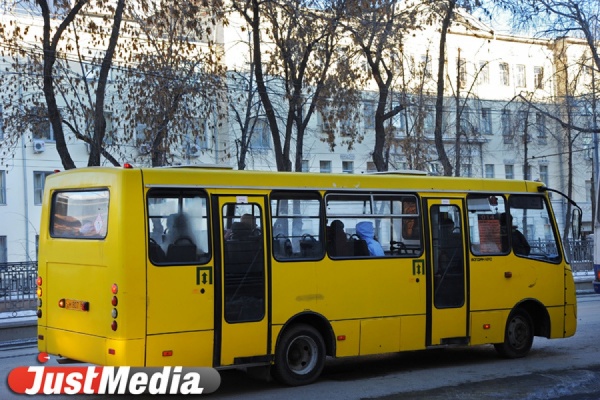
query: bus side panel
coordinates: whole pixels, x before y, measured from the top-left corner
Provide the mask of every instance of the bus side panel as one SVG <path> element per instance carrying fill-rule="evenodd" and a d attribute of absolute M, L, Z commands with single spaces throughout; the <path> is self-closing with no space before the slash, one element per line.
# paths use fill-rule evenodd
<path fill-rule="evenodd" d="M 426 316 L 424 315 L 419 315 L 405 316 L 401 317 L 400 347 L 400 351 L 418 350 L 425 349 L 426 325 Z"/>
<path fill-rule="evenodd" d="M 325 287 L 317 282 L 316 269 L 319 266 L 323 267 L 325 263 L 311 262 L 287 262 L 281 263 L 274 260 L 272 263 L 272 325 L 283 325 L 293 316 L 307 310 L 316 310 L 317 299 L 322 298 Z"/>
<path fill-rule="evenodd" d="M 343 340 L 337 340 L 336 345 L 336 352 L 335 356 L 340 357 L 351 356 L 355 356 L 359 354 L 360 338 L 360 320 L 347 320 L 345 321 L 332 321 L 331 324 L 336 338 L 343 337 Z"/>
<path fill-rule="evenodd" d="M 570 337 L 574 335 L 576 331 L 577 325 L 577 308 L 576 304 L 569 304 L 565 306 L 564 315 L 565 313 L 565 322 L 564 335 L 559 337 Z"/>
<path fill-rule="evenodd" d="M 498 310 L 509 310 L 525 299 L 535 299 L 547 307 L 564 305 L 565 293 L 564 267 L 560 264 L 554 264 L 533 259 L 518 257 L 511 253 L 504 256 L 471 257 L 470 279 L 471 311 Z"/>
<path fill-rule="evenodd" d="M 505 326 L 507 318 L 508 318 L 509 310 L 498 310 L 494 311 L 484 311 L 471 313 L 471 321 L 470 325 L 471 329 L 470 338 L 470 344 L 475 345 L 493 343 L 500 343 L 504 341 Z"/>
<path fill-rule="evenodd" d="M 416 262 L 420 265 L 425 265 L 424 261 L 412 258 L 398 258 L 388 257 L 384 258 L 335 260 L 326 260 L 321 263 L 317 279 L 320 296 L 316 310 L 331 320 L 356 319 L 379 317 L 389 317 L 411 315 L 424 315 L 426 304 L 426 282 L 423 269 L 414 267 Z"/>
<path fill-rule="evenodd" d="M 201 332 L 187 332 L 159 335 L 152 335 L 147 337 L 147 345 L 146 366 L 212 366 L 213 362 L 213 341 L 214 335 L 213 331 L 203 331 Z"/>
<path fill-rule="evenodd" d="M 400 350 L 400 317 L 394 317 L 392 318 L 379 318 L 362 320 L 360 332 L 361 337 L 360 344 L 360 355 L 387 353 L 396 352 Z"/>
<path fill-rule="evenodd" d="M 565 294 L 564 325 L 564 337 L 569 337 L 575 334 L 577 326 L 577 308 L 576 289 L 574 279 L 571 268 L 567 266 L 564 271 L 565 277 Z"/>

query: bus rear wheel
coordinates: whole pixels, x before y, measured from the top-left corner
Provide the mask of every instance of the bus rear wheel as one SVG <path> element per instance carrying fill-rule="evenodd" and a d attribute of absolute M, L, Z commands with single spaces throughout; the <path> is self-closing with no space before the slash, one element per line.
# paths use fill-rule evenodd
<path fill-rule="evenodd" d="M 315 381 L 320 375 L 324 367 L 326 358 L 324 341 L 320 333 L 314 327 L 304 324 L 299 324 L 291 327 L 284 332 L 276 348 L 273 373 L 274 377 L 281 383 L 292 386 L 297 386 L 309 384 Z"/>
<path fill-rule="evenodd" d="M 509 316 L 505 330 L 505 337 L 503 343 L 493 344 L 497 352 L 504 357 L 513 359 L 524 357 L 530 350 L 532 346 L 534 337 L 533 325 L 530 315 L 524 310 L 514 310 Z"/>

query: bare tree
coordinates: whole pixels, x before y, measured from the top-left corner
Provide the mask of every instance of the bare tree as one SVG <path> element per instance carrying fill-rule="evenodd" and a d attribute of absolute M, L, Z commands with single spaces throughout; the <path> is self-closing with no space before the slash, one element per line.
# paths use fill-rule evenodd
<path fill-rule="evenodd" d="M 219 22 L 225 17 L 216 8 L 220 3 L 204 2 L 201 7 L 195 3 L 170 0 L 142 2 L 139 8 L 131 7 L 128 11 L 135 24 L 132 28 L 132 33 L 139 29 L 142 37 L 131 36 L 123 39 L 124 47 L 138 47 L 144 51 L 132 52 L 130 61 L 135 67 L 124 70 L 123 77 L 127 103 L 136 107 L 126 107 L 125 121 L 135 121 L 134 128 L 127 130 L 123 140 L 133 141 L 139 145 L 150 144 L 145 149 L 151 154 L 152 167 L 170 164 L 174 152 L 195 158 L 211 141 L 210 134 L 220 122 L 224 109 L 224 71 L 221 61 L 223 54 L 222 46 L 215 40 Z M 201 145 L 195 146 L 198 141 Z"/>
<path fill-rule="evenodd" d="M 40 14 L 43 21 L 41 38 L 33 35 L 28 26 L 21 26 L 16 19 L 6 22 L 0 31 L 3 41 L 8 45 L 2 49 L 3 60 L 10 63 L 13 71 L 22 78 L 18 80 L 3 79 L 7 89 L 3 94 L 4 99 L 11 98 L 16 99 L 19 103 L 9 118 L 19 118 L 30 116 L 29 121 L 35 123 L 41 118 L 47 119 L 50 124 L 58 153 L 65 169 L 75 168 L 75 164 L 68 149 L 65 135 L 64 126 L 68 127 L 77 138 L 84 140 L 91 144 L 102 142 L 105 126 L 103 111 L 107 80 L 119 34 L 124 6 L 124 0 L 117 1 L 116 7 L 105 1 L 78 0 L 74 3 L 68 2 L 55 2 L 51 5 L 47 0 L 38 0 L 38 7 L 29 10 Z M 70 107 L 73 103 L 64 99 L 74 92 L 90 93 L 87 81 L 80 76 L 72 74 L 63 75 L 60 73 L 77 64 L 83 65 L 83 59 L 80 52 L 75 53 L 80 58 L 70 59 L 66 56 L 72 54 L 72 49 L 80 50 L 78 45 L 82 35 L 103 35 L 98 19 L 93 23 L 84 12 L 91 8 L 108 17 L 110 34 L 107 39 L 108 43 L 99 67 L 99 76 L 94 89 L 94 104 L 88 103 L 86 109 L 82 112 Z M 92 117 L 94 123 L 91 134 L 80 126 L 82 114 L 86 117 Z M 98 165 L 100 149 L 93 145 L 88 164 Z M 59 105 L 59 99 L 66 103 L 67 109 L 61 112 Z M 21 123 L 8 120 L 7 127 L 20 126 Z M 7 143 L 16 143 L 20 133 L 16 133 Z M 103 153 L 112 163 L 117 161 L 107 153 Z M 27 91 L 31 96 L 24 101 L 23 91 Z M 41 88 L 43 100 L 36 93 L 37 88 Z M 98 43 L 104 42 L 98 37 Z"/>
<path fill-rule="evenodd" d="M 126 9 L 124 0 L 78 0 L 72 7 L 70 2 L 55 2 L 51 8 L 47 0 L 37 1 L 39 8 L 30 9 L 33 18 L 40 14 L 43 21 L 41 39 L 32 27 L 25 25 L 17 18 L 5 23 L 0 33 L 7 44 L 2 51 L 3 59 L 21 79 L 15 80 L 3 75 L 7 90 L 2 95 L 6 104 L 15 99 L 19 102 L 7 115 L 7 132 L 11 132 L 4 146 L 14 145 L 22 131 L 20 121 L 24 119 L 34 132 L 46 120 L 50 122 L 52 136 L 65 169 L 75 168 L 75 164 L 67 146 L 67 134 L 87 143 L 89 151 L 88 165 L 100 165 L 102 156 L 115 166 L 119 164 L 117 158 L 128 157 L 130 149 L 121 150 L 121 144 L 129 145 L 136 131 L 134 121 L 145 125 L 152 140 L 152 165 L 165 165 L 168 147 L 181 142 L 181 136 L 170 142 L 166 140 L 168 131 L 182 131 L 185 124 L 190 125 L 192 113 L 201 108 L 191 105 L 208 104 L 215 110 L 218 104 L 213 93 L 218 92 L 220 49 L 208 37 L 221 15 L 211 11 L 209 2 L 202 7 L 174 2 L 148 2 L 132 4 Z M 120 125 L 124 135 L 114 134 Z M 210 101 L 199 101 L 204 94 Z M 194 127 L 192 135 L 202 130 Z M 109 130 L 107 138 L 107 125 L 115 129 Z M 199 48 L 210 49 L 200 53 Z M 11 153 L 5 149 L 4 157 Z"/>
<path fill-rule="evenodd" d="M 339 22 L 344 10 L 342 6 L 344 2 L 295 1 L 291 0 L 282 2 L 250 0 L 245 2 L 241 1 L 234 1 L 233 6 L 245 19 L 252 33 L 253 57 L 257 88 L 272 136 L 277 169 L 281 171 L 292 171 L 291 150 L 295 139 L 295 159 L 293 164 L 294 170 L 301 170 L 304 141 L 304 137 L 309 123 L 318 106 L 323 107 L 324 102 L 332 98 L 349 99 L 352 95 L 349 89 L 356 80 L 351 74 L 335 74 L 332 70 L 335 61 L 340 62 L 343 58 L 336 58 L 335 50 L 339 40 Z M 267 88 L 266 76 L 278 76 L 280 80 L 271 91 Z M 282 133 L 278 123 L 277 105 L 284 106 Z M 281 95 L 274 94 L 278 87 L 282 90 Z M 345 84 L 340 83 L 340 79 L 344 80 Z"/>
<path fill-rule="evenodd" d="M 390 97 L 390 93 L 395 82 L 400 80 L 403 73 L 403 66 L 401 50 L 403 43 L 403 36 L 406 31 L 414 27 L 415 20 L 416 6 L 404 4 L 397 0 L 376 1 L 366 0 L 352 0 L 348 5 L 349 19 L 344 28 L 350 33 L 355 44 L 359 49 L 372 78 L 378 87 L 375 114 L 375 142 L 372 156 L 377 171 L 387 171 L 388 164 L 385 150 L 390 148 L 390 135 L 386 131 L 386 121 L 391 120 L 408 106 L 405 95 L 396 103 Z"/>

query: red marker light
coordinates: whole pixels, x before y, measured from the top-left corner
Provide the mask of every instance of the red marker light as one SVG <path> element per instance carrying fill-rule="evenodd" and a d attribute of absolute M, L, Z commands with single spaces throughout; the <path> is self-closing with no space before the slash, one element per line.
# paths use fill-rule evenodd
<path fill-rule="evenodd" d="M 111 325 L 111 329 L 114 331 L 116 331 L 118 326 L 116 321 L 113 321 Z"/>
<path fill-rule="evenodd" d="M 39 275 L 36 280 L 36 284 L 37 286 L 41 286 L 42 284 L 42 279 Z"/>
<path fill-rule="evenodd" d="M 346 340 L 346 336 L 344 335 L 338 335 L 337 338 L 338 341 L 342 341 Z"/>
<path fill-rule="evenodd" d="M 491 325 L 486 323 L 486 324 L 483 325 L 483 329 L 485 330 L 489 330 L 491 327 Z"/>
<path fill-rule="evenodd" d="M 65 308 L 65 299 L 60 299 L 58 303 L 59 308 Z"/>
<path fill-rule="evenodd" d="M 42 363 L 46 363 L 50 358 L 48 354 L 49 353 L 42 352 L 38 354 L 37 358 L 38 362 Z"/>
<path fill-rule="evenodd" d="M 129 163 L 124 163 L 123 166 L 125 169 L 132 169 L 133 167 L 133 165 Z"/>
<path fill-rule="evenodd" d="M 173 355 L 173 351 L 171 350 L 166 350 L 162 352 L 162 356 L 165 357 L 169 357 Z"/>
<path fill-rule="evenodd" d="M 113 294 L 117 294 L 118 292 L 118 287 L 116 283 L 112 285 L 111 291 Z"/>
<path fill-rule="evenodd" d="M 118 298 L 115 296 L 113 296 L 111 302 L 112 306 L 117 306 L 118 304 Z"/>

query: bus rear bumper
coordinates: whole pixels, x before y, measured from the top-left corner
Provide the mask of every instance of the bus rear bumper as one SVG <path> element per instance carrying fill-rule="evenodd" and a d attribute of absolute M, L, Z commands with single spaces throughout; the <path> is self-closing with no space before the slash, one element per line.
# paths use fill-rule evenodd
<path fill-rule="evenodd" d="M 52 328 L 48 327 L 38 326 L 38 348 L 40 352 L 45 352 L 51 355 L 64 359 L 105 366 L 144 366 L 144 348 L 145 342 L 142 338 L 129 340 L 113 339 L 81 333 Z"/>

